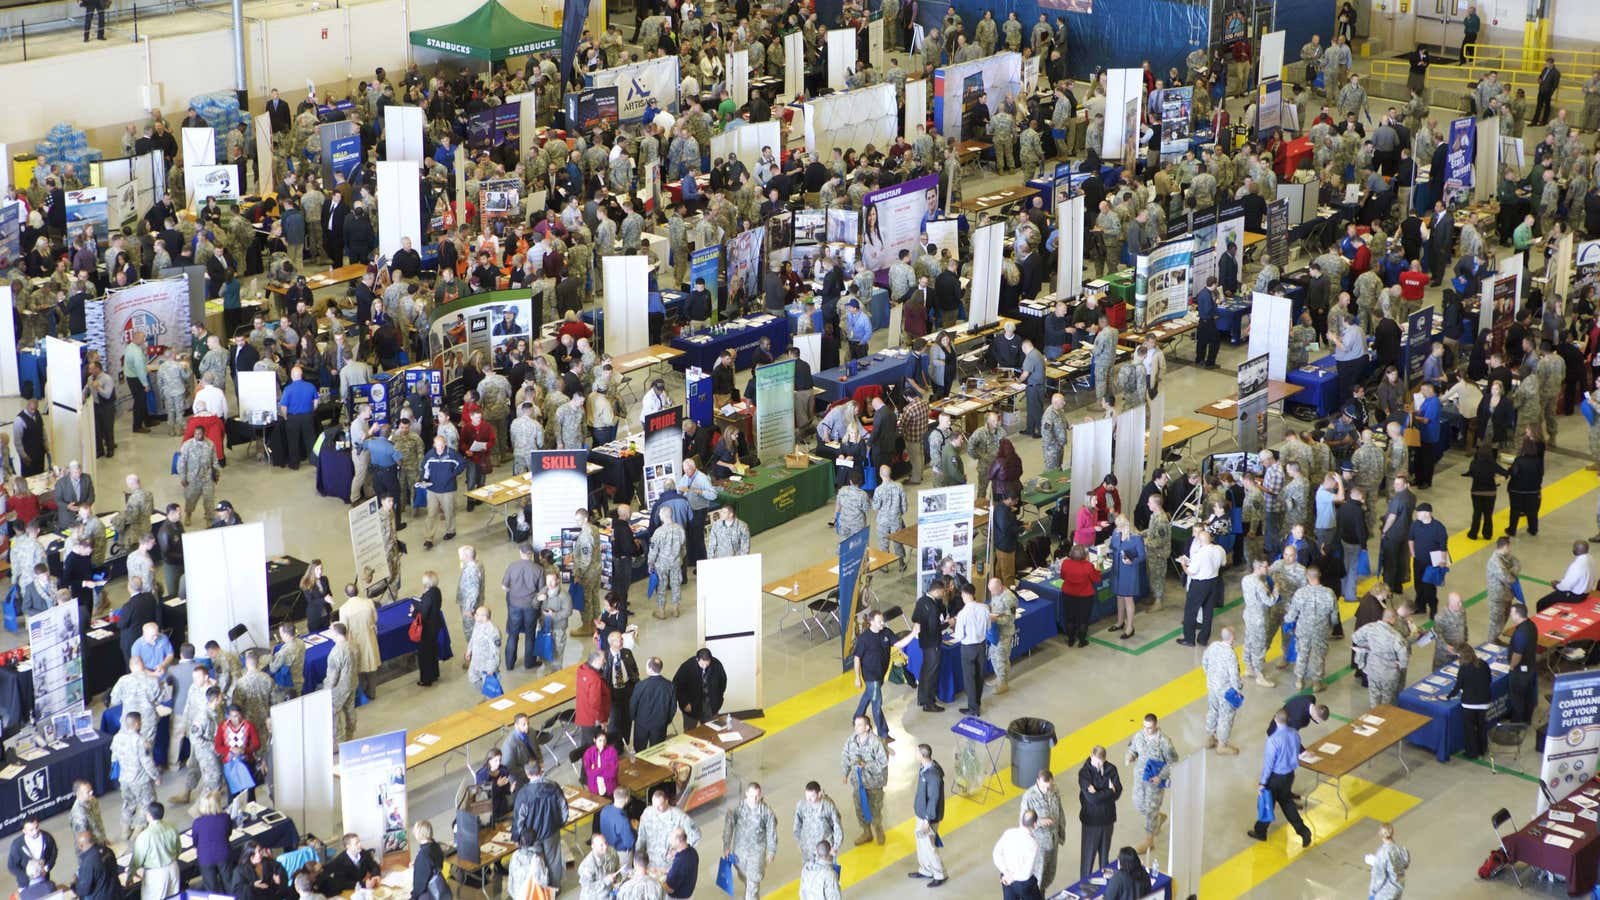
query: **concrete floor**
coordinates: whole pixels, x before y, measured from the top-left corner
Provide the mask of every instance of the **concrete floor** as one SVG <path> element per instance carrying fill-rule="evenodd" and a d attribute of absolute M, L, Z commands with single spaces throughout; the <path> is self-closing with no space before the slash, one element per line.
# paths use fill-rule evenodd
<path fill-rule="evenodd" d="M 1347 819 L 1327 788 L 1314 793 L 1311 820 L 1318 839 L 1307 851 L 1277 827 L 1264 845 L 1242 834 L 1253 820 L 1262 727 L 1292 688 L 1282 678 L 1275 690 L 1248 686 L 1235 733 L 1242 755 L 1209 759 L 1203 849 L 1205 881 L 1184 891 L 1206 897 L 1336 898 L 1364 895 L 1367 873 L 1361 857 L 1376 845 L 1376 822 L 1392 818 L 1412 856 L 1411 893 L 1469 898 L 1502 896 L 1511 882 L 1480 883 L 1473 873 L 1494 843 L 1487 817 L 1502 805 L 1524 822 L 1536 801 L 1537 785 L 1522 773 L 1538 772 L 1531 744 L 1499 774 L 1460 759 L 1442 765 L 1415 749 L 1406 754 L 1409 776 L 1392 754 L 1384 754 L 1344 783 L 1353 807 Z M 1200 752 L 1205 711 L 1198 652 L 1169 644 L 1180 617 L 1170 610 L 1140 617 L 1135 645 L 1068 650 L 1052 641 L 1015 666 L 1013 692 L 986 703 L 986 719 L 1003 724 L 1021 715 L 1051 719 L 1062 739 L 1053 754 L 1070 820 L 1077 807 L 1071 778 L 1092 744 L 1105 744 L 1117 763 L 1144 712 L 1157 712 L 1181 755 Z M 769 896 L 793 897 L 800 864 L 787 826 L 805 781 L 824 783 L 844 812 L 847 836 L 855 835 L 847 790 L 838 780 L 837 748 L 848 732 L 855 694 L 839 677 L 839 642 L 772 630 L 785 603 L 765 595 L 764 685 L 772 735 L 732 758 L 739 779 L 762 781 L 785 834 L 767 883 Z M 956 712 L 930 716 L 915 708 L 909 688 L 890 687 L 888 711 L 895 740 L 886 810 L 893 829 L 887 847 L 866 846 L 843 856 L 847 897 L 886 898 L 909 886 L 904 874 L 915 869 L 909 828 L 916 742 L 928 742 L 952 773 Z M 250 521 L 275 510 L 285 518 L 286 552 L 304 558 L 321 557 L 335 583 L 351 577 L 344 504 L 314 495 L 313 472 L 269 469 L 236 453 L 217 490 Z M 1581 418 L 1563 419 L 1560 446 L 1549 454 L 1542 533 L 1515 543 L 1526 574 L 1554 581 L 1565 566 L 1570 540 L 1594 533 L 1597 482 L 1584 455 L 1566 449 L 1587 447 Z M 1014 794 L 1003 801 L 949 800 L 945 856 L 952 880 L 943 896 L 993 896 L 992 843 L 1018 816 Z M 447 664 L 442 684 L 424 691 L 399 678 L 359 715 L 360 734 L 420 727 L 480 699 L 457 665 Z M 1453 534 L 1456 561 L 1448 587 L 1470 598 L 1483 590 L 1488 544 L 1462 539 L 1468 514 L 1461 452 L 1453 452 L 1440 464 L 1438 486 L 1424 495 Z M 753 538 L 767 579 L 831 558 L 835 547 L 828 508 Z M 181 496 L 167 466 L 176 442 L 163 434 L 127 435 L 124 415 L 116 459 L 102 462 L 98 479 L 107 497 L 126 472 L 140 473 L 161 504 Z M 1168 355 L 1168 413 L 1179 415 L 1234 390 L 1232 367 L 1243 360 L 1243 347 L 1224 347 L 1217 372 L 1187 366 L 1188 346 Z M 661 655 L 671 667 L 695 650 L 692 609 L 679 620 L 641 619 L 639 656 Z M 435 763 L 412 774 L 411 814 L 445 825 L 459 775 Z M 475 544 L 492 580 L 514 556 L 502 530 L 483 510 L 460 516 L 458 541 Z M 424 552 L 414 530 L 403 569 L 409 585 L 427 568 L 439 571 L 453 603 L 454 546 Z M 721 841 L 721 807 L 695 815 L 704 832 L 701 895 L 708 896 Z M 1321 696 L 1338 716 L 1355 717 L 1367 709 L 1366 692 L 1346 675 Z M 884 573 L 874 584 L 885 602 L 910 604 L 910 578 Z M 1069 824 L 1056 888 L 1073 880 L 1077 857 L 1077 827 Z M 1125 796 L 1114 847 L 1140 840 L 1138 816 Z M 1040 469 L 1038 441 L 1013 437 L 1030 475 Z M 1481 640 L 1487 614 L 1479 603 L 1467 615 L 1474 640 Z M 1417 652 L 1408 683 L 1427 674 L 1430 652 Z M 1346 665 L 1346 645 L 1334 645 L 1329 661 L 1332 672 Z M 1012 181 L 985 177 L 965 186 L 971 192 Z M 457 649 L 465 643 L 455 616 L 446 616 Z M 529 679 L 521 672 L 505 675 L 508 691 Z M 1239 596 L 1236 570 L 1228 574 L 1227 598 Z M 65 841 L 64 816 L 45 824 Z M 1219 624 L 1240 624 L 1235 610 L 1221 615 Z M 1332 726 L 1308 729 L 1308 746 Z M 501 594 L 491 588 L 489 601 L 503 614 Z M 567 663 L 577 662 L 581 644 L 569 645 Z M 679 395 L 682 379 L 671 374 L 668 385 Z M 117 818 L 114 798 L 104 805 L 109 819 Z"/>

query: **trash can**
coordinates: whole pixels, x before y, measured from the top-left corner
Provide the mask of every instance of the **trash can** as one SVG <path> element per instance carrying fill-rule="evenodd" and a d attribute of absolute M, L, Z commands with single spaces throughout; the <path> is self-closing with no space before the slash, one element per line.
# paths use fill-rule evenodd
<path fill-rule="evenodd" d="M 1011 748 L 1011 780 L 1017 788 L 1026 788 L 1033 785 L 1040 771 L 1048 768 L 1050 753 L 1056 741 L 1056 733 L 1053 723 L 1047 720 L 1029 717 L 1014 719 L 1008 726 L 1007 733 Z"/>

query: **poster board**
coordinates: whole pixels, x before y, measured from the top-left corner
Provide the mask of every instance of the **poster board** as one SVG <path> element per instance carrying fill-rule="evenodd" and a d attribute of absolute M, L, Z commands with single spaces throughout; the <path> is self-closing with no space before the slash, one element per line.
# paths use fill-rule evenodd
<path fill-rule="evenodd" d="M 10 282 L 0 283 L 0 397 L 20 397 L 21 387 L 18 365 L 14 299 Z"/>
<path fill-rule="evenodd" d="M 576 510 L 588 508 L 588 481 L 586 472 L 587 450 L 550 450 L 532 452 L 530 464 L 531 481 L 530 494 L 542 500 L 529 506 L 530 541 L 536 551 L 549 548 L 559 557 L 561 553 L 561 531 L 574 526 Z"/>
<path fill-rule="evenodd" d="M 31 654 L 33 689 L 33 718 L 36 723 L 52 722 L 57 715 L 74 716 L 85 709 L 82 637 L 80 629 L 80 610 L 75 602 L 57 604 L 42 612 L 26 616 L 26 627 Z M 5 723 L 9 726 L 22 723 Z"/>
<path fill-rule="evenodd" d="M 1573 255 L 1572 272 L 1572 281 L 1567 292 L 1563 292 L 1563 296 L 1583 296 L 1590 287 L 1600 285 L 1600 239 L 1584 241 L 1577 246 Z"/>
<path fill-rule="evenodd" d="M 371 849 L 379 859 L 390 853 L 406 853 L 409 832 L 406 761 L 414 746 L 420 754 L 422 744 L 407 744 L 407 731 L 401 730 L 345 742 L 339 745 L 339 771 L 342 830 L 360 835 L 363 846 Z"/>
<path fill-rule="evenodd" d="M 796 30 L 783 35 L 785 60 L 784 83 L 784 96 L 792 100 L 804 95 L 804 63 L 805 55 L 804 36 L 801 31 Z"/>
<path fill-rule="evenodd" d="M 1444 186 L 1441 199 L 1448 206 L 1466 202 L 1473 195 L 1476 131 L 1475 120 L 1470 117 L 1452 120 L 1447 131 L 1448 140 Z"/>
<path fill-rule="evenodd" d="M 373 573 L 374 583 L 387 580 L 391 577 L 382 519 L 383 514 L 376 498 L 371 498 L 348 509 L 347 514 L 355 573 L 360 574 L 370 567 Z"/>
<path fill-rule="evenodd" d="M 1161 868 L 1171 876 L 1173 885 L 1200 886 L 1205 871 L 1203 853 L 1206 813 L 1205 793 L 1209 759 L 1206 753 L 1189 754 L 1172 767 L 1172 783 L 1169 789 L 1171 810 L 1172 839 L 1168 842 L 1168 863 Z"/>
<path fill-rule="evenodd" d="M 834 28 L 826 33 L 827 86 L 835 91 L 845 91 L 847 79 L 856 71 L 858 61 L 856 31 L 852 28 Z"/>
<path fill-rule="evenodd" d="M 678 734 L 637 753 L 637 758 L 672 771 L 678 808 L 690 812 L 726 797 L 728 772 L 726 752 L 722 748 L 698 739 Z M 730 696 L 736 685 L 731 668 L 728 673 Z M 727 665 L 720 652 L 714 649 L 714 653 Z M 732 709 L 726 698 L 723 708 Z"/>
<path fill-rule="evenodd" d="M 238 202 L 243 193 L 242 187 L 238 182 L 238 169 L 230 165 L 212 165 L 208 166 L 192 166 L 185 169 L 184 185 L 187 205 L 194 207 L 203 206 L 208 198 L 215 197 L 220 202 Z"/>
<path fill-rule="evenodd" d="M 1161 139 L 1160 151 L 1162 160 L 1167 161 L 1179 158 L 1188 150 L 1191 131 L 1193 96 L 1193 87 L 1166 88 L 1159 92 Z"/>
<path fill-rule="evenodd" d="M 1236 437 L 1240 447 L 1248 452 L 1257 452 L 1263 448 L 1267 440 L 1265 415 L 1268 409 L 1270 357 L 1266 355 L 1252 356 L 1239 366 L 1236 372 L 1236 394 L 1237 400 Z"/>
<path fill-rule="evenodd" d="M 24 217 L 22 204 L 18 202 L 7 203 L 0 200 L 0 271 L 9 270 L 22 264 L 24 254 L 21 244 L 21 228 Z"/>
<path fill-rule="evenodd" d="M 756 456 L 762 460 L 776 460 L 792 451 L 795 445 L 794 382 L 795 360 L 785 359 L 755 369 L 756 436 L 755 443 Z"/>
<path fill-rule="evenodd" d="M 749 555 L 700 560 L 696 570 L 696 645 L 708 648 L 724 667 L 728 679 L 722 710 L 732 713 L 761 710 L 764 705 L 762 654 L 762 555 Z"/>
<path fill-rule="evenodd" d="M 920 78 L 905 82 L 903 127 L 902 134 L 907 142 L 913 141 L 926 126 L 926 117 L 929 83 L 927 79 Z"/>
<path fill-rule="evenodd" d="M 1005 224 L 997 222 L 976 229 L 972 231 L 973 261 L 972 277 L 969 288 L 969 306 L 967 319 L 971 326 L 977 328 L 997 321 L 1005 234 Z"/>
<path fill-rule="evenodd" d="M 731 98 L 740 108 L 749 103 L 749 82 L 750 78 L 748 50 L 740 49 L 726 55 L 725 71 L 727 76 L 727 89 Z"/>
<path fill-rule="evenodd" d="M 918 532 L 917 591 L 925 594 L 945 559 L 954 559 L 961 575 L 969 581 L 974 577 L 972 566 L 975 485 L 963 484 L 917 491 L 916 509 Z"/>
<path fill-rule="evenodd" d="M 1187 236 L 1155 246 L 1149 254 L 1141 254 L 1136 258 L 1135 327 L 1146 328 L 1187 314 L 1190 296 L 1189 277 L 1193 261 L 1193 240 Z"/>
<path fill-rule="evenodd" d="M 264 425 L 276 420 L 278 412 L 278 393 L 277 374 L 271 371 L 242 371 L 237 374 L 237 397 L 239 405 L 239 416 L 243 421 L 256 425 Z"/>
<path fill-rule="evenodd" d="M 248 522 L 238 525 L 187 532 L 183 535 L 185 574 L 189 615 L 189 640 L 198 647 L 213 639 L 225 648 L 240 650 L 252 647 L 271 648 L 272 640 L 269 624 L 264 526 L 259 522 Z M 248 632 L 236 641 L 231 640 L 228 633 L 235 625 L 244 625 Z"/>
<path fill-rule="evenodd" d="M 1490 117 L 1478 119 L 1472 167 L 1472 196 L 1475 202 L 1487 202 L 1496 199 L 1500 170 L 1499 162 L 1500 146 L 1500 118 Z"/>
<path fill-rule="evenodd" d="M 1112 452 L 1112 472 L 1116 475 L 1119 485 L 1143 485 L 1146 462 L 1148 410 L 1144 403 L 1117 413 L 1114 420 L 1115 436 Z"/>
<path fill-rule="evenodd" d="M 1292 301 L 1287 298 L 1261 293 L 1253 293 L 1252 300 L 1247 359 L 1265 355 L 1269 357 L 1269 379 L 1282 381 L 1286 378 L 1287 355 L 1289 331 L 1292 327 Z"/>
<path fill-rule="evenodd" d="M 101 186 L 65 191 L 67 227 L 69 236 L 78 234 L 85 226 L 92 227 L 96 239 L 101 247 L 105 247 L 109 237 L 108 202 L 107 190 Z"/>
<path fill-rule="evenodd" d="M 354 122 L 344 120 L 319 124 L 317 128 L 317 140 L 321 150 L 320 163 L 324 187 L 330 188 L 335 184 L 333 176 L 334 141 L 356 134 L 358 130 Z M 458 166 L 458 172 L 463 168 Z"/>
<path fill-rule="evenodd" d="M 680 73 L 678 56 L 664 56 L 659 58 L 597 71 L 590 79 L 590 87 L 617 87 L 619 96 L 618 121 L 625 124 L 641 122 L 649 100 L 654 98 L 661 109 L 676 116 L 680 111 L 679 94 Z"/>
<path fill-rule="evenodd" d="M 608 256 L 602 258 L 605 319 L 604 344 L 607 353 L 614 356 L 641 351 L 650 346 L 648 327 L 649 262 L 647 257 L 640 255 L 628 256 Z"/>
<path fill-rule="evenodd" d="M 1600 757 L 1600 672 L 1584 671 L 1559 674 L 1554 678 L 1549 719 L 1541 764 L 1540 781 L 1549 788 L 1550 795 L 1557 803 L 1586 783 Z M 1537 791 L 1537 809 L 1541 814 L 1547 807 L 1544 791 Z"/>
<path fill-rule="evenodd" d="M 1115 425 L 1115 419 L 1099 417 L 1091 420 L 1073 425 L 1070 445 L 1071 483 L 1069 494 L 1069 521 L 1076 521 L 1077 510 L 1082 506 L 1084 495 L 1098 485 L 1113 469 L 1113 444 Z"/>
<path fill-rule="evenodd" d="M 136 333 L 145 333 L 147 342 L 160 346 L 187 346 L 191 321 L 188 278 L 179 276 L 142 281 L 124 289 L 109 291 L 103 303 L 104 358 L 118 362 L 117 372 L 125 349 Z"/>
<path fill-rule="evenodd" d="M 272 143 L 272 131 L 270 114 L 262 113 L 254 118 L 253 133 L 256 157 L 256 193 L 261 194 L 276 190 L 276 166 Z"/>
<path fill-rule="evenodd" d="M 1022 76 L 1022 59 L 1018 52 L 1006 51 L 963 63 L 955 63 L 935 70 L 933 78 L 934 108 L 934 128 L 953 143 L 969 138 L 982 140 L 984 135 L 974 133 L 969 124 L 981 102 L 991 115 L 998 112 L 1005 99 L 1016 97 L 1021 90 Z"/>
<path fill-rule="evenodd" d="M 185 170 L 198 166 L 210 166 L 216 164 L 216 146 L 215 129 L 210 127 L 181 127 L 180 132 L 180 149 Z"/>
<path fill-rule="evenodd" d="M 657 499 L 664 490 L 674 484 L 682 472 L 683 456 L 683 407 L 676 406 L 649 415 L 643 420 L 644 432 L 643 464 L 645 505 L 648 510 L 654 511 Z"/>
<path fill-rule="evenodd" d="M 1268 204 L 1266 221 L 1267 233 L 1266 255 L 1271 262 L 1279 268 L 1280 272 L 1285 271 L 1289 264 L 1290 249 L 1289 244 L 1289 203 L 1287 199 L 1277 199 Z"/>
<path fill-rule="evenodd" d="M 871 533 L 871 528 L 863 527 L 839 542 L 837 561 L 839 577 L 839 615 L 842 626 L 840 630 L 841 658 L 845 669 L 851 668 L 851 653 L 859 630 L 860 618 L 860 590 L 862 586 L 862 576 L 868 554 L 868 545 Z"/>
<path fill-rule="evenodd" d="M 1124 109 L 1131 101 L 1137 108 L 1141 105 L 1144 84 L 1141 69 L 1111 69 L 1106 72 L 1106 90 L 1105 119 L 1100 152 L 1105 160 L 1119 160 L 1123 158 L 1128 127 Z"/>
<path fill-rule="evenodd" d="M 94 477 L 97 469 L 94 420 L 91 405 L 85 401 L 83 376 L 81 366 L 85 344 L 46 336 L 43 343 L 46 355 L 46 403 L 40 406 L 48 411 L 47 421 L 50 431 L 50 451 L 53 464 L 65 468 L 71 460 L 79 460 L 82 470 Z"/>
<path fill-rule="evenodd" d="M 412 248 L 420 250 L 423 245 L 423 214 L 419 189 L 420 165 L 417 161 L 381 161 L 376 164 L 377 196 L 380 253 L 391 260 L 402 247 L 402 238 L 411 238 Z"/>
<path fill-rule="evenodd" d="M 421 162 L 424 158 L 424 110 L 420 107 L 391 104 L 384 108 L 384 135 L 387 162 L 401 162 L 408 161 Z"/>
<path fill-rule="evenodd" d="M 1264 142 L 1285 125 L 1283 119 L 1282 82 L 1277 79 L 1269 79 L 1261 81 L 1257 90 L 1257 107 L 1255 127 L 1257 139 Z"/>
<path fill-rule="evenodd" d="M 1488 330 L 1489 336 L 1485 354 L 1504 352 L 1506 345 L 1506 335 L 1520 309 L 1522 264 L 1520 255 L 1513 254 L 1501 259 L 1499 272 L 1494 279 L 1484 280 L 1480 308 L 1479 331 Z"/>
<path fill-rule="evenodd" d="M 1258 83 L 1263 83 L 1271 79 L 1281 79 L 1286 35 L 1286 31 L 1278 30 L 1261 35 L 1259 55 Z"/>
<path fill-rule="evenodd" d="M 289 816 L 305 834 L 336 834 L 337 822 L 334 767 L 321 761 L 331 762 L 336 746 L 331 691 L 319 690 L 271 706 L 272 801 L 274 808 Z"/>
<path fill-rule="evenodd" d="M 939 175 L 927 175 L 864 194 L 862 201 L 863 212 L 861 247 L 861 263 L 876 273 L 885 274 L 903 249 L 914 250 L 929 221 L 937 218 L 939 206 Z"/>

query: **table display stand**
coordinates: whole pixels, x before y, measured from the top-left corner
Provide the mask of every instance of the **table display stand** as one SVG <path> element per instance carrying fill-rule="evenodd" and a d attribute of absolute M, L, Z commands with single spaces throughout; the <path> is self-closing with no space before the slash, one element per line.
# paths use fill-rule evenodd
<path fill-rule="evenodd" d="M 954 785 L 955 792 L 979 802 L 986 800 L 990 793 L 1004 795 L 1004 785 L 999 773 L 996 743 L 1007 736 L 1004 729 L 976 717 L 967 716 L 960 719 L 950 730 L 959 737 L 956 755 L 956 777 Z M 987 761 L 987 771 L 983 770 L 985 757 Z"/>

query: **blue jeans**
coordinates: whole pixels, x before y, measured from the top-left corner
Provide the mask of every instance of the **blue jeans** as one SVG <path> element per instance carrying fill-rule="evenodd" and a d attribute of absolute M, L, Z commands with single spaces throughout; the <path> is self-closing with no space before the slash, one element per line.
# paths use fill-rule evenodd
<path fill-rule="evenodd" d="M 883 711 L 883 693 L 881 681 L 867 681 L 854 715 L 859 716 L 863 715 L 870 705 L 872 707 L 877 729 L 880 737 L 887 739 L 889 735 L 889 731 Z"/>
<path fill-rule="evenodd" d="M 1342 547 L 1346 572 L 1341 585 L 1343 599 L 1347 602 L 1357 602 L 1356 587 L 1359 578 L 1358 569 L 1359 554 L 1365 549 L 1362 545 L 1343 543 Z"/>
<path fill-rule="evenodd" d="M 1285 535 L 1283 531 L 1284 511 L 1264 510 L 1264 524 L 1263 528 L 1264 548 L 1264 555 L 1269 561 L 1277 559 L 1281 554 Z"/>
<path fill-rule="evenodd" d="M 524 667 L 530 669 L 534 667 L 537 661 L 535 654 L 535 637 L 538 618 L 535 607 L 508 608 L 505 647 L 505 665 L 508 670 L 515 668 L 519 635 L 525 635 Z"/>

